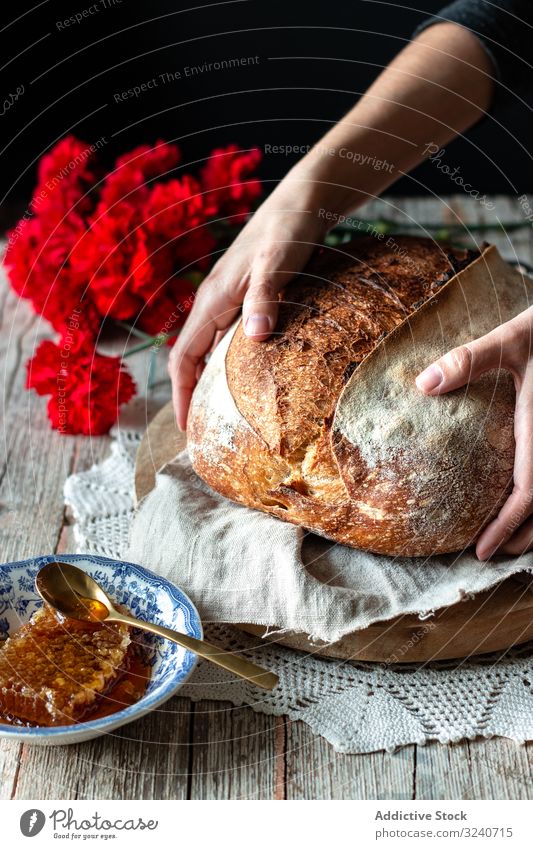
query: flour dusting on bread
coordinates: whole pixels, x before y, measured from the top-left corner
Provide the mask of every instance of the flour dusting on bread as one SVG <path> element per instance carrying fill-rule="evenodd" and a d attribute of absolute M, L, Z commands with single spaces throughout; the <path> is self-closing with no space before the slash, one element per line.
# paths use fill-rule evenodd
<path fill-rule="evenodd" d="M 240 428 L 249 428 L 236 406 L 227 384 L 225 363 L 227 351 L 238 324 L 237 321 L 229 330 L 213 352 L 195 390 L 194 406 L 201 411 L 205 418 L 205 434 L 207 438 L 199 447 L 189 433 L 188 450 L 193 463 L 196 451 L 206 452 L 214 462 L 223 448 L 237 450 L 234 442 L 236 431 Z"/>

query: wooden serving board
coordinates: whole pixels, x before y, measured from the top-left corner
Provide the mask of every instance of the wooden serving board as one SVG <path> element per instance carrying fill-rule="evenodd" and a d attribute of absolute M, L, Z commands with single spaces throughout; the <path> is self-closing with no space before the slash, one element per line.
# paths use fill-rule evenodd
<path fill-rule="evenodd" d="M 437 659 L 463 658 L 473 655 L 501 650 L 533 639 L 533 587 L 528 580 L 514 577 L 501 582 L 496 588 L 479 594 L 473 598 L 442 609 L 424 622 L 414 615 L 407 615 L 374 625 L 345 637 L 338 642 L 319 648 L 310 645 L 305 634 L 285 634 L 281 637 L 260 638 L 260 642 L 269 639 L 282 645 L 319 655 L 346 660 L 361 660 L 387 663 L 424 662 Z M 137 453 L 135 476 L 137 502 L 154 488 L 156 471 L 173 458 L 186 444 L 185 434 L 181 433 L 176 426 L 172 406 L 169 402 L 157 414 L 148 426 Z M 248 633 L 261 637 L 265 627 L 242 623 L 237 626 Z"/>

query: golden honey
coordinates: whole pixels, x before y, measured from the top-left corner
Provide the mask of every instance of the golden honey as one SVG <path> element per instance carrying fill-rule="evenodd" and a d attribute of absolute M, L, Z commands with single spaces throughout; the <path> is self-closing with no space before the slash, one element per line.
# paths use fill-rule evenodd
<path fill-rule="evenodd" d="M 127 625 L 99 622 L 102 605 L 98 604 L 98 610 L 93 610 L 95 622 L 85 622 L 59 617 L 46 605 L 38 610 L 26 624 L 0 647 L 0 720 L 11 724 L 52 726 L 72 724 L 90 718 L 94 718 L 118 711 L 140 699 L 144 693 L 148 680 L 148 668 L 131 640 Z"/>

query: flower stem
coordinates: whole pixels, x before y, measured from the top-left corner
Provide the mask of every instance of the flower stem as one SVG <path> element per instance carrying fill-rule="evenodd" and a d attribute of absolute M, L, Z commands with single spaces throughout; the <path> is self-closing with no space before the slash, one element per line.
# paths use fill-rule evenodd
<path fill-rule="evenodd" d="M 123 358 L 127 357 L 131 355 L 150 348 L 160 348 L 171 338 L 177 336 L 181 329 L 177 330 L 166 334 L 160 334 L 152 337 L 148 336 L 145 341 L 129 349 L 123 354 Z"/>
<path fill-rule="evenodd" d="M 127 330 L 130 334 L 142 339 L 148 340 L 153 338 L 148 334 L 136 327 L 131 325 L 124 321 L 117 319 L 115 323 L 123 329 Z"/>

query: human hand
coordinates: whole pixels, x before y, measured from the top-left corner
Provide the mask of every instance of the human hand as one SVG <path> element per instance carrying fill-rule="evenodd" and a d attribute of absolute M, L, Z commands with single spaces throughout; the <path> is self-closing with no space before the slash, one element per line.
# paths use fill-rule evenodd
<path fill-rule="evenodd" d="M 290 184 L 286 179 L 259 208 L 200 286 L 193 307 L 169 356 L 169 372 L 172 382 L 173 402 L 178 426 L 185 431 L 188 410 L 192 394 L 203 367 L 204 357 L 230 326 L 242 307 L 244 331 L 247 336 L 257 341 L 264 341 L 274 330 L 278 314 L 279 294 L 284 285 L 302 269 L 317 244 L 321 242 L 325 231 L 323 220 L 316 213 L 312 186 Z"/>
<path fill-rule="evenodd" d="M 493 87 L 493 64 L 477 38 L 464 27 L 442 21 L 424 31 L 403 50 L 357 103 L 283 179 L 200 286 L 196 301 L 170 355 L 169 365 L 176 416 L 179 426 L 185 430 L 188 407 L 205 355 L 230 326 L 242 306 L 246 333 L 254 340 L 266 340 L 275 326 L 280 289 L 304 266 L 316 243 L 320 243 L 327 229 L 317 211 L 321 208 L 335 214 L 351 212 L 367 200 L 379 196 L 389 185 L 423 160 L 428 139 L 441 146 L 479 120 L 491 103 Z M 387 167 L 376 167 L 377 161 Z"/>
<path fill-rule="evenodd" d="M 532 347 L 533 327 L 533 306 L 479 339 L 452 350 L 426 368 L 416 379 L 417 387 L 427 395 L 437 395 L 462 387 L 488 370 L 502 368 L 508 370 L 513 375 L 516 391 L 516 401 L 514 425 L 515 442 L 514 483 L 512 492 L 497 516 L 482 532 L 476 544 L 476 555 L 481 560 L 486 560 L 496 552 L 518 555 L 533 548 L 533 357 Z"/>

